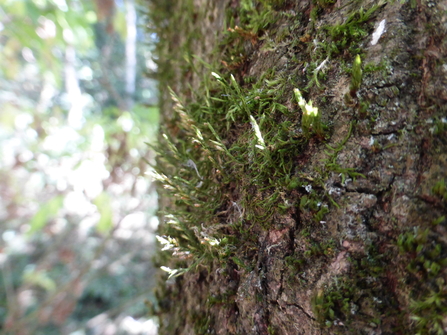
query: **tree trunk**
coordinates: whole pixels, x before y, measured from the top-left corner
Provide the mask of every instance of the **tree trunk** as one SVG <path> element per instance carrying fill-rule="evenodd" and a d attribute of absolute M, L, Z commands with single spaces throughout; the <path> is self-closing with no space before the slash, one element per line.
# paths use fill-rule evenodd
<path fill-rule="evenodd" d="M 135 97 L 135 83 L 136 79 L 137 59 L 137 51 L 136 47 L 137 43 L 137 18 L 135 5 L 133 0 L 126 0 L 126 33 L 127 31 L 125 46 L 126 53 L 125 64 L 126 100 L 126 106 L 127 110 L 132 110 L 133 104 Z"/>
<path fill-rule="evenodd" d="M 445 184 L 447 173 L 447 37 L 447 1 L 384 1 L 198 0 L 154 1 L 150 3 L 152 19 L 160 40 L 158 47 L 161 103 L 165 136 L 161 138 L 156 176 L 167 190 L 161 194 L 161 213 L 160 240 L 165 248 L 159 255 L 159 264 L 173 276 L 163 276 L 157 292 L 159 303 L 153 308 L 160 320 L 160 334 L 447 334 L 447 219 L 447 192 Z"/>

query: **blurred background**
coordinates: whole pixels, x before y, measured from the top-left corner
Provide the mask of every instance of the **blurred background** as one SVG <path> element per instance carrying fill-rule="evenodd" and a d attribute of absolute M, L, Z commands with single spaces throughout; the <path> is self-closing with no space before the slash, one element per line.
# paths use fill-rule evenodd
<path fill-rule="evenodd" d="M 145 305 L 153 300 L 154 269 L 151 262 L 155 247 L 153 234 L 158 224 L 156 216 L 157 196 L 145 172 L 155 156 L 147 144 L 154 141 L 158 123 L 156 81 L 150 78 L 156 68 L 152 55 L 156 36 L 147 32 L 145 10 L 132 0 L 1 0 L 0 5 L 0 333 L 21 335 L 84 334 L 157 334 L 156 322 L 148 316 Z"/>

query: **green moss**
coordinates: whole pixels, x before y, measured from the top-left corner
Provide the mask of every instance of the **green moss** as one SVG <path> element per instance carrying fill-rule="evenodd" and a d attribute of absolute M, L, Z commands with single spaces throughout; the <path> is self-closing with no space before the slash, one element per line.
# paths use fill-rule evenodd
<path fill-rule="evenodd" d="M 436 334 L 440 335 L 445 334 L 444 329 L 444 320 L 447 314 L 447 286 L 443 278 L 438 278 L 438 279 L 432 289 L 427 290 L 424 294 L 418 297 L 418 300 L 413 300 L 410 305 L 412 312 L 411 318 L 415 323 L 418 335 L 427 334 Z"/>
<path fill-rule="evenodd" d="M 414 285 L 415 289 L 412 292 L 412 300 L 410 306 L 411 319 L 415 321 L 415 327 L 418 334 L 443 334 L 443 324 L 442 322 L 447 315 L 447 286 L 444 281 L 443 274 L 447 265 L 446 252 L 445 247 L 429 229 L 422 230 L 415 228 L 413 231 L 400 235 L 397 243 L 402 254 L 412 255 L 407 266 L 409 273 L 413 275 L 413 280 L 421 280 L 419 285 Z"/>
<path fill-rule="evenodd" d="M 322 200 L 322 196 L 318 194 L 314 189 L 307 195 L 303 195 L 300 200 L 299 207 L 302 213 L 312 213 L 313 220 L 318 223 L 323 220 L 324 216 L 329 210 L 327 205 Z"/>
<path fill-rule="evenodd" d="M 334 249 L 335 249 L 335 241 L 331 240 L 324 243 L 314 243 L 316 242 L 311 243 L 309 248 L 304 253 L 305 258 L 318 257 L 325 255 L 330 255 L 332 254 Z"/>
<path fill-rule="evenodd" d="M 328 7 L 333 5 L 337 2 L 334 0 L 313 0 L 313 3 L 316 5 L 321 7 L 322 8 Z"/>
<path fill-rule="evenodd" d="M 326 52 L 330 55 L 335 55 L 348 50 L 352 54 L 357 54 L 362 53 L 358 46 L 358 45 L 368 34 L 370 27 L 367 23 L 372 17 L 375 12 L 384 4 L 382 3 L 372 5 L 369 9 L 365 10 L 361 7 L 356 11 L 352 12 L 343 23 L 330 26 L 324 26 L 323 29 L 327 32 L 330 42 L 325 46 Z"/>
<path fill-rule="evenodd" d="M 444 178 L 436 183 L 432 190 L 433 194 L 439 197 L 445 202 L 447 203 L 447 189 L 446 184 Z"/>
<path fill-rule="evenodd" d="M 277 332 L 275 328 L 276 327 L 274 327 L 271 325 L 269 325 L 267 331 L 268 329 L 268 333 L 269 335 L 273 335 L 277 334 Z"/>
<path fill-rule="evenodd" d="M 193 313 L 191 317 L 191 324 L 195 326 L 194 327 L 195 334 L 200 335 L 210 334 L 210 327 L 213 323 L 211 315 L 207 314 L 202 315 L 195 313 Z"/>
<path fill-rule="evenodd" d="M 304 89 L 308 90 L 315 86 L 320 89 L 324 88 L 321 82 L 326 81 L 326 74 L 325 67 L 333 67 L 335 63 L 343 69 L 346 59 L 352 58 L 356 55 L 362 55 L 361 44 L 370 33 L 372 27 L 371 22 L 376 12 L 386 2 L 380 2 L 365 9 L 355 2 L 351 2 L 349 5 L 350 10 L 342 23 L 322 26 L 317 29 L 311 26 L 302 42 L 307 43 L 307 52 L 311 59 L 307 59 L 306 70 L 308 82 Z M 311 11 L 310 16 L 311 22 L 315 22 L 319 14 L 324 11 L 326 7 L 332 6 L 332 1 L 320 0 L 316 0 Z M 355 84 L 352 88 L 354 93 L 356 85 L 360 85 L 360 81 L 356 80 Z"/>
<path fill-rule="evenodd" d="M 332 147 L 328 145 L 325 146 L 331 151 L 326 151 L 328 158 L 324 161 L 326 170 L 341 174 L 342 178 L 342 184 L 344 184 L 347 177 L 354 179 L 354 180 L 359 177 L 366 178 L 364 175 L 358 172 L 353 168 L 345 168 L 340 166 L 337 162 L 338 153 L 343 149 L 346 143 L 350 137 L 353 129 L 354 123 L 351 123 L 348 132 L 346 136 L 336 147 Z"/>
<path fill-rule="evenodd" d="M 288 268 L 289 270 L 290 268 L 291 272 L 295 274 L 302 269 L 302 268 L 305 263 L 305 259 L 301 258 L 297 258 L 296 256 L 287 256 L 286 258 L 285 256 L 285 261 Z"/>
<path fill-rule="evenodd" d="M 249 0 L 242 0 L 238 7 L 229 7 L 226 14 L 227 18 L 226 25 L 228 28 L 224 33 L 219 45 L 219 53 L 222 58 L 222 62 L 227 69 L 233 70 L 242 66 L 247 59 L 247 51 L 249 48 L 247 42 L 252 45 L 256 45 L 263 32 L 278 21 L 279 15 L 274 9 L 282 6 L 282 0 L 270 1 L 264 0 L 256 2 Z"/>
<path fill-rule="evenodd" d="M 356 270 L 351 275 L 340 277 L 336 277 L 333 282 L 319 291 L 311 300 L 311 305 L 316 319 L 322 327 L 330 328 L 331 332 L 356 334 L 367 325 L 376 324 L 380 324 L 383 314 L 388 316 L 396 314 L 396 301 L 393 301 L 390 294 L 386 292 L 386 288 L 377 285 L 378 281 L 367 282 L 372 273 L 383 273 L 383 266 L 378 270 L 371 269 L 371 265 L 364 262 L 356 262 L 355 265 Z M 387 297 L 387 304 L 383 304 L 384 297 Z M 365 314 L 364 307 L 369 308 Z"/>
<path fill-rule="evenodd" d="M 199 266 L 206 266 L 217 260 L 225 264 L 232 256 L 235 263 L 239 258 L 234 255 L 243 248 L 248 239 L 232 239 L 238 245 L 232 245 L 223 233 L 214 228 L 220 224 L 219 219 L 214 214 L 222 208 L 233 213 L 232 227 L 246 238 L 247 225 L 257 224 L 266 229 L 271 225 L 270 220 L 276 209 L 285 214 L 296 206 L 284 196 L 288 191 L 304 186 L 316 189 L 321 188 L 321 180 L 304 184 L 299 175 L 293 175 L 294 160 L 308 144 L 309 139 L 324 140 L 326 128 L 319 118 L 320 113 L 307 113 L 309 104 L 302 99 L 298 102 L 303 113 L 301 124 L 295 124 L 290 121 L 277 122 L 295 114 L 279 102 L 286 79 L 270 71 L 255 83 L 244 86 L 233 76 L 213 72 L 208 75 L 212 80 L 204 78 L 202 87 L 203 93 L 196 96 L 194 103 L 185 104 L 171 91 L 178 120 L 184 136 L 175 140 L 164 134 L 162 146 L 155 148 L 159 154 L 159 162 L 153 175 L 176 202 L 170 213 L 164 213 L 168 223 L 163 229 L 163 237 L 159 239 L 167 249 L 176 250 L 176 255 L 188 254 L 189 261 L 179 269 L 166 269 L 172 275 L 178 275 Z M 298 208 L 311 214 L 316 222 L 320 222 L 328 211 L 328 207 L 320 200 L 326 196 L 313 191 L 302 197 Z M 226 192 L 235 181 L 240 196 L 237 202 L 227 199 Z M 230 142 L 224 139 L 230 138 L 235 124 L 241 125 L 246 129 Z M 248 269 L 250 265 L 239 264 Z M 348 171 L 352 177 L 355 172 Z"/>
<path fill-rule="evenodd" d="M 319 13 L 321 12 L 321 8 L 318 6 L 316 6 L 312 8 L 310 14 L 310 19 L 312 22 L 316 22 L 318 18 Z"/>
<path fill-rule="evenodd" d="M 213 295 L 209 296 L 207 302 L 208 306 L 223 305 L 233 305 L 235 302 L 236 293 L 235 291 L 231 291 L 217 296 Z"/>
<path fill-rule="evenodd" d="M 445 223 L 445 214 L 432 221 L 430 225 L 425 229 L 417 227 L 400 235 L 397 240 L 397 245 L 401 254 L 406 258 L 407 262 L 406 268 L 408 272 L 406 280 L 413 288 L 410 295 L 411 300 L 409 313 L 417 334 L 444 334 L 444 321 L 447 316 L 447 285 L 445 281 L 445 273 L 447 266 L 447 248 L 441 236 L 435 231 L 437 226 Z M 440 198 L 444 203 L 447 203 L 447 190 L 444 179 L 440 179 L 432 189 L 433 195 Z"/>
<path fill-rule="evenodd" d="M 377 71 L 382 71 L 386 70 L 386 65 L 384 61 L 382 60 L 381 62 L 377 64 L 369 63 L 364 65 L 363 71 L 365 74 L 379 72 Z"/>
<path fill-rule="evenodd" d="M 316 319 L 322 326 L 331 327 L 335 324 L 347 322 L 350 318 L 351 305 L 353 302 L 355 285 L 347 278 L 336 278 L 336 282 L 330 287 L 324 290 L 319 291 L 313 298 L 311 302 L 313 312 L 314 312 Z"/>

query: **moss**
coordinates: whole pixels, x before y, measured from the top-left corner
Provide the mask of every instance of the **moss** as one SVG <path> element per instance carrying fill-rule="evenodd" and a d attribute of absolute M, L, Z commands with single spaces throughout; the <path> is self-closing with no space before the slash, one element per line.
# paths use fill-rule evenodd
<path fill-rule="evenodd" d="M 435 185 L 432 190 L 432 193 L 436 196 L 437 196 L 445 202 L 447 203 L 447 189 L 446 184 L 444 179 L 440 179 Z"/>
<path fill-rule="evenodd" d="M 347 177 L 354 179 L 359 177 L 366 178 L 363 174 L 357 172 L 355 168 L 345 168 L 340 166 L 337 162 L 338 153 L 343 149 L 346 143 L 350 137 L 353 131 L 354 123 L 352 122 L 349 127 L 348 132 L 346 136 L 336 147 L 332 147 L 327 144 L 327 148 L 331 151 L 326 151 L 328 158 L 324 161 L 325 167 L 324 165 L 325 170 L 335 172 L 341 174 L 342 180 L 342 184 L 344 184 Z"/>
<path fill-rule="evenodd" d="M 274 327 L 271 325 L 269 325 L 267 331 L 268 329 L 268 333 L 269 335 L 273 335 L 277 334 L 277 332 L 275 328 L 276 327 Z"/>
<path fill-rule="evenodd" d="M 400 236 L 397 243 L 401 253 L 405 254 L 412 255 L 406 269 L 412 274 L 409 279 L 413 281 L 420 281 L 419 285 L 413 284 L 415 288 L 412 292 L 412 300 L 410 306 L 411 318 L 415 323 L 417 334 L 443 334 L 443 321 L 447 314 L 447 287 L 443 278 L 447 263 L 445 256 L 446 250 L 445 245 L 428 229 L 422 230 L 416 229 L 412 232 L 408 232 Z"/>
<path fill-rule="evenodd" d="M 306 108 L 310 104 L 302 103 L 301 134 L 296 124 L 289 121 L 281 122 L 279 129 L 277 121 L 290 114 L 290 110 L 279 103 L 287 80 L 273 71 L 266 72 L 256 83 L 251 77 L 244 77 L 244 85 L 240 84 L 240 80 L 231 75 L 214 73 L 214 78 L 208 73 L 202 79 L 202 94 L 196 94 L 194 102 L 186 103 L 171 91 L 176 113 L 173 118 L 178 121 L 184 136 L 175 139 L 165 134 L 160 147 L 156 148 L 159 154 L 158 164 L 154 176 L 175 201 L 175 208 L 169 213 L 164 214 L 167 224 L 161 233 L 165 236 L 159 239 L 167 249 L 171 249 L 184 260 L 179 262 L 180 269 L 167 269 L 171 275 L 178 275 L 201 266 L 209 266 L 217 259 L 224 264 L 230 259 L 243 268 L 250 269 L 235 253 L 244 249 L 244 245 L 232 245 L 223 233 L 214 228 L 220 222 L 213 214 L 224 209 L 233 211 L 232 227 L 240 234 L 246 236 L 248 231 L 244 226 L 259 223 L 267 229 L 275 207 L 286 213 L 294 206 L 284 198 L 284 194 L 303 185 L 301 178 L 293 175 L 293 159 L 299 155 L 314 135 L 320 140 L 326 139 L 326 126 L 322 123 L 319 113 L 309 114 Z M 250 1 L 242 1 L 237 13 L 233 13 L 228 23 L 229 28 L 222 40 L 228 53 L 223 67 L 232 68 L 241 64 L 245 40 L 255 43 L 261 32 L 276 20 L 271 14 L 272 4 L 265 1 L 256 6 Z M 318 223 L 329 210 L 315 191 L 308 196 L 302 196 L 299 207 L 303 211 L 310 211 Z M 256 185 L 257 190 L 241 192 L 239 202 L 231 201 L 227 193 L 234 179 L 240 185 L 239 192 L 251 185 Z M 245 124 L 245 131 L 229 143 L 226 139 L 231 137 L 231 130 L 235 124 Z M 190 56 L 184 71 L 198 71 Z M 191 2 L 184 2 L 183 10 L 192 15 L 194 11 Z M 190 55 L 191 44 L 188 38 L 183 45 L 185 55 Z M 213 65 L 198 60 L 205 68 L 212 69 Z M 338 170 L 327 164 L 328 169 Z M 274 7 L 283 5 L 275 2 Z M 353 177 L 355 172 L 347 171 Z M 195 32 L 192 28 L 189 36 Z M 318 182 L 313 188 L 319 188 Z"/>
<path fill-rule="evenodd" d="M 380 324 L 384 315 L 398 317 L 398 312 L 395 308 L 398 302 L 394 299 L 389 287 L 383 286 L 381 278 L 385 275 L 386 263 L 384 255 L 379 252 L 373 244 L 368 247 L 366 255 L 361 255 L 351 256 L 349 259 L 353 270 L 347 275 L 334 278 L 314 295 L 311 301 L 313 310 L 317 320 L 322 326 L 330 329 L 336 333 L 342 333 L 357 334 L 360 329 L 365 329 L 375 324 Z"/>
<path fill-rule="evenodd" d="M 213 324 L 211 316 L 209 314 L 199 315 L 201 314 L 194 313 L 192 316 L 192 320 L 191 320 L 194 327 L 195 334 L 199 335 L 212 334 L 215 332 L 210 329 L 210 325 Z"/>
<path fill-rule="evenodd" d="M 302 267 L 304 263 L 305 265 L 305 259 L 303 258 L 298 258 L 295 256 L 287 256 L 285 259 L 286 264 L 288 268 L 289 269 L 293 271 L 290 271 L 294 274 L 296 274 Z"/>
<path fill-rule="evenodd" d="M 445 281 L 445 277 L 447 266 L 447 247 L 444 241 L 436 231 L 439 225 L 445 224 L 445 215 L 442 215 L 432 221 L 426 228 L 416 227 L 412 230 L 400 234 L 397 240 L 397 245 L 401 254 L 407 262 L 406 266 L 407 272 L 406 282 L 413 288 L 410 294 L 411 302 L 409 308 L 410 317 L 416 330 L 416 334 L 444 334 L 444 321 L 447 316 L 447 284 Z M 441 179 L 436 183 L 432 189 L 432 194 L 447 205 L 447 189 L 445 185 L 445 180 Z"/>
<path fill-rule="evenodd" d="M 374 14 L 385 2 L 375 4 L 366 10 L 361 7 L 356 11 L 351 12 L 343 24 L 331 26 L 326 26 L 325 28 L 333 40 L 332 49 L 338 52 L 347 47 L 353 54 L 361 52 L 356 46 L 362 39 L 366 37 L 369 27 L 365 24 L 372 18 Z"/>
<path fill-rule="evenodd" d="M 325 8 L 334 5 L 336 1 L 334 0 L 315 0 L 312 2 L 316 5 L 322 7 L 320 8 Z"/>
<path fill-rule="evenodd" d="M 324 326 L 329 327 L 340 324 L 342 325 L 349 320 L 351 305 L 353 297 L 353 289 L 352 282 L 345 278 L 344 277 L 342 282 L 337 280 L 337 283 L 330 287 L 317 293 L 312 300 L 312 308 L 318 322 Z"/>
<path fill-rule="evenodd" d="M 212 295 L 208 297 L 207 303 L 209 306 L 222 305 L 233 305 L 235 300 L 236 295 L 236 291 L 230 291 L 220 295 Z"/>

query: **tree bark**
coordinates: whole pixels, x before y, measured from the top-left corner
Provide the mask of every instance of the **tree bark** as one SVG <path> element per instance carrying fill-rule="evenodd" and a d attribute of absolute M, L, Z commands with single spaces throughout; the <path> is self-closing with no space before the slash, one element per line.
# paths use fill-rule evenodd
<path fill-rule="evenodd" d="M 194 112 L 203 105 L 202 95 L 220 93 L 215 98 L 224 99 L 220 91 L 206 90 L 213 70 L 228 79 L 231 72 L 242 91 L 241 105 L 254 82 L 270 72 L 257 99 L 270 89 L 282 96 L 271 98 L 287 108 L 282 114 L 276 111 L 263 117 L 260 109 L 250 111 L 254 121 L 242 117 L 217 131 L 223 144 L 220 150 L 229 150 L 234 156 L 243 135 L 255 139 L 255 122 L 259 125 L 269 155 L 291 169 L 285 173 L 272 171 L 262 184 L 251 177 L 250 162 L 244 165 L 245 176 L 237 174 L 237 163 L 226 163 L 218 151 L 212 155 L 219 166 L 230 170 L 232 181 L 219 176 L 227 172 L 214 167 L 208 181 L 203 168 L 198 169 L 210 202 L 218 185 L 222 202 L 202 222 L 188 223 L 199 239 L 211 236 L 232 241 L 229 253 L 197 263 L 184 253 L 169 260 L 160 255 L 159 265 L 198 264 L 184 274 L 168 280 L 162 277 L 158 291 L 159 304 L 154 308 L 160 319 L 160 334 L 447 334 L 447 220 L 447 192 L 445 186 L 447 174 L 447 64 L 447 2 L 403 1 L 251 1 L 180 0 L 165 4 L 152 1 L 152 17 L 161 41 L 159 47 L 160 93 L 165 132 L 179 150 L 192 140 L 186 123 L 194 124 L 207 137 L 205 123 L 213 123 L 207 115 Z M 314 119 L 306 138 L 305 114 L 294 94 L 295 87 L 302 92 L 307 103 L 317 107 L 322 127 L 319 131 Z M 179 202 L 171 196 L 161 195 L 161 206 L 165 213 L 176 210 Z M 180 161 L 177 168 L 164 168 L 168 180 L 188 169 Z M 197 140 L 188 153 L 199 167 L 200 155 L 194 156 L 201 140 Z M 201 209 L 192 202 L 185 210 L 189 219 Z M 170 99 L 166 88 L 169 84 L 182 105 Z M 287 135 L 271 145 L 283 126 L 287 128 Z M 253 156 L 241 152 L 239 157 L 251 157 L 259 154 L 252 139 Z M 163 222 L 159 234 L 168 235 L 170 231 Z M 172 157 L 172 150 L 165 146 L 164 157 Z M 361 60 L 361 73 L 355 62 L 357 54 Z M 159 165 L 163 171 L 165 158 L 159 156 Z M 279 151 L 283 142 L 289 152 Z M 277 127 L 265 126 L 273 119 Z M 296 148 L 288 142 L 296 139 Z M 208 138 L 218 141 L 211 132 Z"/>

